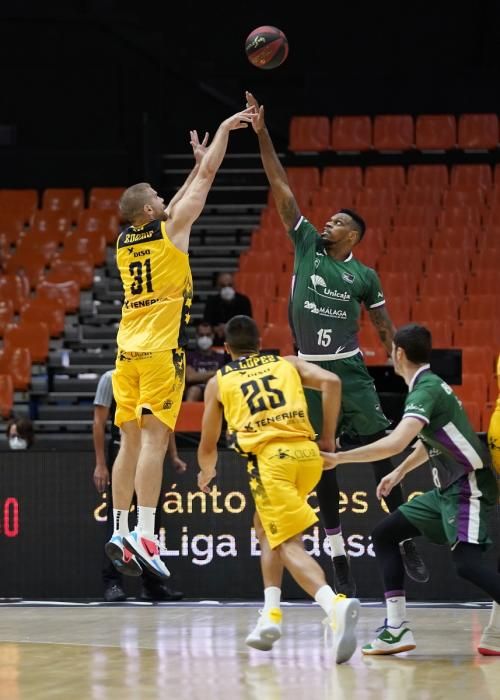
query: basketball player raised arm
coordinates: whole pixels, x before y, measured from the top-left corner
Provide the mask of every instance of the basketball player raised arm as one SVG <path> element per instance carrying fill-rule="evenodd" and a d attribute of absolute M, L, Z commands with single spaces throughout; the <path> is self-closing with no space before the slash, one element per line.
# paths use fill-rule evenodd
<path fill-rule="evenodd" d="M 171 218 L 174 205 L 181 199 L 194 178 L 198 172 L 201 161 L 207 149 L 207 145 L 209 137 L 209 133 L 205 132 L 204 140 L 200 143 L 197 131 L 192 129 L 190 132 L 190 144 L 192 147 L 195 160 L 195 164 L 182 186 L 177 191 L 166 207 L 165 210 L 169 219 Z"/>
<path fill-rule="evenodd" d="M 197 171 L 181 196 L 171 208 L 171 217 L 169 221 L 169 237 L 173 244 L 180 250 L 187 253 L 188 249 L 191 226 L 200 215 L 204 207 L 208 193 L 226 152 L 230 131 L 246 128 L 251 121 L 254 113 L 254 108 L 250 107 L 233 115 L 221 123 L 211 144 L 204 153 Z"/>
<path fill-rule="evenodd" d="M 293 193 L 290 187 L 286 173 L 278 157 L 265 123 L 264 112 L 264 107 L 259 105 L 256 99 L 250 92 L 245 92 L 247 105 L 255 109 L 255 113 L 252 119 L 252 126 L 258 137 L 259 145 L 262 161 L 266 175 L 269 181 L 279 214 L 284 225 L 288 231 L 294 227 L 300 217 L 300 211 Z"/>

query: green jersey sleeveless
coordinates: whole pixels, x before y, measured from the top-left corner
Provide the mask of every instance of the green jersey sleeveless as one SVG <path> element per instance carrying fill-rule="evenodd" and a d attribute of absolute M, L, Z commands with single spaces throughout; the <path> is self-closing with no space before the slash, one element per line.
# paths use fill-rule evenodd
<path fill-rule="evenodd" d="M 445 488 L 464 475 L 490 466 L 490 460 L 487 448 L 479 439 L 469 421 L 461 403 L 450 387 L 438 376 L 431 372 L 428 365 L 423 365 L 413 377 L 406 400 L 403 417 L 416 417 L 424 424 L 419 436 L 427 448 L 436 486 Z"/>
<path fill-rule="evenodd" d="M 335 260 L 325 252 L 323 241 L 315 227 L 302 216 L 290 234 L 295 247 L 295 258 L 290 307 L 291 324 L 300 355 L 312 360 L 338 359 L 355 355 L 358 351 L 358 328 L 362 302 L 369 309 L 384 305 L 385 301 L 380 282 L 376 272 L 355 259 L 351 253 L 344 261 Z"/>

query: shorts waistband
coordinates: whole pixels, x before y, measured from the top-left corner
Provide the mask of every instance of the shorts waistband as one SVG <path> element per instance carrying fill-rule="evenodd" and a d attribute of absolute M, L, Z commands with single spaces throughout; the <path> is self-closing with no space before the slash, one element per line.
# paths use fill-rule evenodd
<path fill-rule="evenodd" d="M 357 348 L 354 350 L 343 353 L 329 354 L 323 354 L 319 355 L 313 354 L 304 354 L 299 351 L 298 354 L 299 357 L 307 361 L 328 361 L 344 359 L 355 356 L 359 353 L 361 349 Z"/>

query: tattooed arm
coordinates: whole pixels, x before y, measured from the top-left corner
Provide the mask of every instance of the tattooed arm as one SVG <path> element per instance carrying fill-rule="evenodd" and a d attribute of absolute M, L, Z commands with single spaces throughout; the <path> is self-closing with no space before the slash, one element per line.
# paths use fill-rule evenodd
<path fill-rule="evenodd" d="M 395 329 L 389 316 L 385 304 L 368 310 L 371 321 L 375 327 L 384 346 L 389 356 L 392 354 L 392 343 L 395 331 Z"/>

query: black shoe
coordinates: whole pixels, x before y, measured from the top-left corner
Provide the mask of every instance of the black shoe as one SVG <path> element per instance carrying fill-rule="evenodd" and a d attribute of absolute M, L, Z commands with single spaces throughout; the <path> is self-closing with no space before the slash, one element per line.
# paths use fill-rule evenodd
<path fill-rule="evenodd" d="M 341 555 L 332 558 L 333 572 L 333 588 L 336 594 L 342 594 L 349 598 L 355 597 L 356 591 L 356 585 L 351 573 L 349 560 L 347 555 Z"/>
<path fill-rule="evenodd" d="M 127 599 L 125 593 L 120 585 L 115 583 L 107 586 L 105 590 L 103 595 L 105 602 L 123 602 Z"/>
<path fill-rule="evenodd" d="M 405 570 L 407 575 L 416 582 L 423 583 L 429 582 L 430 574 L 420 554 L 419 553 L 413 540 L 407 540 L 399 544 Z"/>
<path fill-rule="evenodd" d="M 143 585 L 140 598 L 144 601 L 166 602 L 169 601 L 180 601 L 184 596 L 182 592 L 173 590 L 165 584 L 155 584 L 151 585 Z"/>

